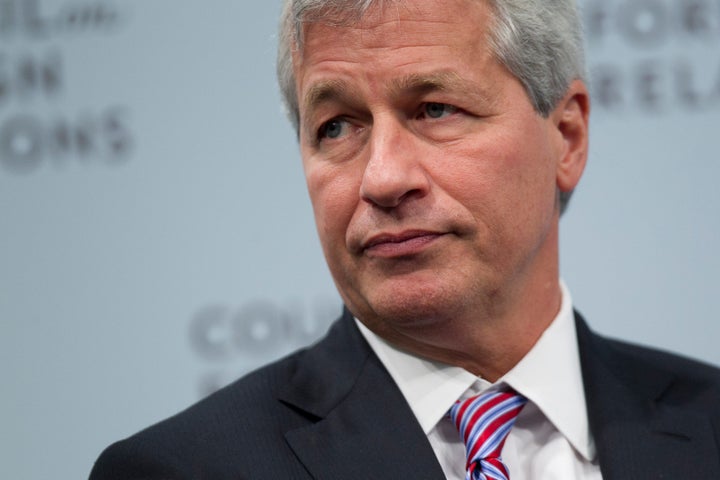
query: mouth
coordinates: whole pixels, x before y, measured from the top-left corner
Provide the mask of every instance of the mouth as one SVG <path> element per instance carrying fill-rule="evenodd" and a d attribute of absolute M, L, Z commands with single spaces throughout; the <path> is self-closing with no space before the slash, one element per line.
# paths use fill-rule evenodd
<path fill-rule="evenodd" d="M 402 232 L 398 234 L 383 233 L 372 237 L 365 242 L 362 246 L 363 253 L 371 257 L 390 258 L 405 257 L 421 253 L 438 239 L 446 234 L 432 231 L 415 230 Z"/>

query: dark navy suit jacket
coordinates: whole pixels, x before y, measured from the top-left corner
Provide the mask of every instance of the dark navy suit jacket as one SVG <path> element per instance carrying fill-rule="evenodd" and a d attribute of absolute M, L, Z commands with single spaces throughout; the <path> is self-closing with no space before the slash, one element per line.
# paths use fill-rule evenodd
<path fill-rule="evenodd" d="M 396 385 L 357 329 L 347 310 L 321 342 L 244 377 L 179 414 L 107 448 L 96 462 L 90 480 L 151 480 L 328 479 L 387 479 L 440 480 L 445 477 L 425 435 Z M 680 479 L 687 480 L 720 480 L 720 370 L 684 358 L 604 338 L 591 332 L 581 317 L 576 314 L 577 332 L 591 428 L 596 444 L 604 480 Z"/>

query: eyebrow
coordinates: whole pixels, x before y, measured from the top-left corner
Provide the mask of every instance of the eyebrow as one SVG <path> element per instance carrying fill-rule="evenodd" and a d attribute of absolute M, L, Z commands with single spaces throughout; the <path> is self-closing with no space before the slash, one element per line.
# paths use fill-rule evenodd
<path fill-rule="evenodd" d="M 470 93 L 479 86 L 465 80 L 454 71 L 439 71 L 426 74 L 411 74 L 392 80 L 388 88 L 389 93 L 394 97 L 406 92 L 420 93 L 434 91 L 458 90 Z M 303 103 L 306 110 L 326 101 L 337 99 L 341 100 L 348 96 L 347 93 L 350 89 L 349 85 L 344 80 L 330 80 L 317 83 L 310 88 L 306 94 Z"/>
<path fill-rule="evenodd" d="M 392 96 L 407 92 L 422 93 L 433 91 L 443 91 L 451 89 L 457 89 L 470 90 L 470 83 L 463 80 L 456 72 L 448 71 L 440 71 L 426 74 L 410 74 L 391 81 L 388 90 Z"/>
<path fill-rule="evenodd" d="M 461 77 L 457 72 L 450 70 L 443 70 L 424 74 L 411 74 L 391 81 L 388 90 L 391 95 L 398 95 L 409 92 L 417 94 L 422 94 L 435 91 L 446 92 L 462 92 L 463 96 L 471 99 L 477 104 L 490 104 L 492 97 L 483 87 L 474 82 Z"/>
<path fill-rule="evenodd" d="M 418 95 L 435 91 L 449 91 L 462 92 L 464 96 L 468 97 L 479 103 L 490 103 L 491 96 L 486 93 L 483 88 L 475 83 L 463 78 L 455 72 L 450 70 L 442 70 L 428 73 L 414 73 L 391 80 L 387 87 L 387 91 L 391 97 L 399 97 L 409 93 Z M 319 82 L 311 86 L 303 98 L 303 110 L 310 113 L 307 117 L 311 118 L 319 105 L 326 102 L 335 102 L 351 104 L 355 95 L 350 84 L 343 80 L 336 79 Z"/>
<path fill-rule="evenodd" d="M 347 100 L 348 94 L 350 88 L 346 81 L 340 80 L 330 80 L 316 83 L 306 93 L 303 100 L 304 111 L 312 111 L 320 104 L 326 102 L 336 100 Z"/>

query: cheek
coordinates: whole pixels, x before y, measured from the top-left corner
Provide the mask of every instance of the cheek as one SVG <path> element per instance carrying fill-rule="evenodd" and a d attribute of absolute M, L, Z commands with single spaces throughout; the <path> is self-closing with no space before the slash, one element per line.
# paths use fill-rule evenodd
<path fill-rule="evenodd" d="M 515 134 L 516 129 L 506 129 L 486 135 L 446 156 L 437 172 L 437 179 L 442 179 L 442 188 L 468 211 L 479 224 L 480 231 L 493 232 L 503 236 L 528 228 L 536 222 L 543 222 L 554 207 L 555 187 L 553 160 L 547 139 L 536 125 L 528 125 L 521 129 L 524 135 Z"/>
<path fill-rule="evenodd" d="M 505 186 L 504 193 L 520 202 L 524 200 L 535 202 L 546 203 L 544 197 L 547 196 L 551 201 L 554 197 L 555 173 L 555 164 L 551 139 L 544 120 L 531 119 L 503 132 L 488 148 L 494 149 L 496 175 Z"/>
<path fill-rule="evenodd" d="M 483 137 L 454 150 L 451 154 L 446 154 L 436 170 L 436 178 L 442 183 L 442 187 L 461 203 L 467 206 L 473 213 L 482 218 L 505 205 L 512 202 L 522 188 L 518 185 L 523 182 L 527 167 L 513 139 L 500 135 L 484 135 Z"/>
<path fill-rule="evenodd" d="M 356 207 L 358 196 L 357 190 L 352 182 L 337 169 L 317 166 L 311 168 L 306 165 L 305 170 L 307 186 L 313 209 L 318 232 L 321 241 L 325 249 L 331 248 L 336 249 L 338 243 L 344 244 L 346 231 L 351 218 Z"/>

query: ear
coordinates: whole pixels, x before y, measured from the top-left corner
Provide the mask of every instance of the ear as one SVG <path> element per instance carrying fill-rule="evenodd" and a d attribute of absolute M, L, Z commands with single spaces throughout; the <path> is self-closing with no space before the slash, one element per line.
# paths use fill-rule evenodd
<path fill-rule="evenodd" d="M 583 81 L 575 80 L 570 85 L 565 96 L 551 113 L 552 120 L 560 135 L 562 143 L 558 160 L 556 175 L 557 188 L 563 192 L 569 192 L 573 190 L 580 180 L 588 158 L 590 100 L 587 88 Z"/>

